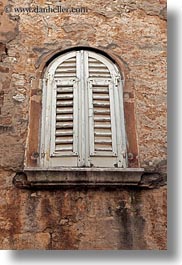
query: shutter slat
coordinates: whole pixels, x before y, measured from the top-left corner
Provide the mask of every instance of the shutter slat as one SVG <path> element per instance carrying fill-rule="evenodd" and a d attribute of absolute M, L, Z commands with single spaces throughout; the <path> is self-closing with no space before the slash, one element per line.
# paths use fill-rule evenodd
<path fill-rule="evenodd" d="M 94 133 L 96 137 L 97 135 L 98 137 L 101 136 L 106 137 L 111 136 L 111 132 L 105 133 L 107 132 L 96 132 Z"/>
<path fill-rule="evenodd" d="M 94 112 L 94 114 L 101 114 L 105 115 L 110 114 L 110 110 L 105 109 L 107 110 L 99 109 L 95 109 Z"/>
<path fill-rule="evenodd" d="M 66 93 L 72 93 L 73 91 L 72 87 L 69 88 L 69 87 L 64 88 L 66 87 L 58 87 L 57 90 L 57 92 Z"/>
<path fill-rule="evenodd" d="M 96 93 L 103 94 L 108 94 L 108 90 L 104 89 L 94 89 L 93 91 L 96 95 Z"/>
<path fill-rule="evenodd" d="M 66 63 L 62 63 L 59 67 L 58 65 L 57 70 L 69 68 L 73 69 L 76 63 L 76 62 L 71 63 L 69 62 L 64 62 Z"/>
<path fill-rule="evenodd" d="M 98 144 L 111 144 L 112 142 L 111 138 L 110 140 L 95 140 L 95 143 Z"/>
<path fill-rule="evenodd" d="M 76 77 L 76 72 L 74 76 L 73 73 L 65 73 L 67 74 L 63 73 L 55 73 L 55 76 L 53 77 L 58 78 L 65 78 L 72 77 Z"/>
<path fill-rule="evenodd" d="M 98 61 L 96 62 L 90 62 L 89 67 L 91 70 L 92 68 L 97 69 L 97 68 L 100 69 L 107 69 L 108 71 L 108 68 L 104 65 Z"/>
<path fill-rule="evenodd" d="M 96 73 L 90 73 L 89 77 L 90 75 L 90 77 L 103 78 L 108 78 L 111 76 L 109 74 L 105 73 L 100 73 L 94 72 Z"/>
<path fill-rule="evenodd" d="M 89 58 L 89 64 L 95 63 L 96 64 L 101 64 L 103 67 L 103 63 L 100 61 L 94 58 L 90 57 Z M 104 66 L 105 68 L 105 65 Z"/>
<path fill-rule="evenodd" d="M 76 63 L 76 57 L 71 57 L 73 58 L 67 59 L 67 60 L 63 62 L 63 64 L 72 63 Z"/>
<path fill-rule="evenodd" d="M 106 148 L 108 147 L 102 147 L 104 148 L 100 147 L 96 147 L 95 150 L 96 151 L 103 151 L 101 152 L 106 151 L 107 152 L 108 151 L 112 151 L 112 148 L 110 147 Z"/>
<path fill-rule="evenodd" d="M 73 134 L 73 130 L 69 131 L 69 130 L 62 131 L 56 130 L 56 136 L 72 136 Z"/>
<path fill-rule="evenodd" d="M 104 122 L 109 121 L 111 121 L 111 118 L 109 117 L 103 117 L 105 116 L 99 117 L 95 116 L 94 119 L 94 121 Z"/>
<path fill-rule="evenodd" d="M 58 108 L 57 106 L 56 113 L 59 114 L 72 114 L 73 112 L 73 108 Z"/>
<path fill-rule="evenodd" d="M 57 115 L 56 118 L 57 121 L 73 121 L 73 116 L 67 116 Z"/>
<path fill-rule="evenodd" d="M 62 101 L 57 101 L 56 105 L 59 106 L 64 106 L 62 107 L 67 106 L 69 106 L 67 107 L 73 106 L 73 101 L 64 101 L 66 102 Z"/>
<path fill-rule="evenodd" d="M 67 140 L 63 139 L 56 139 L 56 144 L 68 144 L 73 143 L 73 139 L 65 139 Z"/>
<path fill-rule="evenodd" d="M 64 147 L 57 145 L 56 147 L 56 151 L 64 152 L 65 151 L 71 151 L 74 149 L 70 146 L 66 147 Z"/>
<path fill-rule="evenodd" d="M 103 96 L 98 95 L 94 95 L 93 98 L 95 100 L 109 100 L 109 96 L 107 95 L 101 95 Z"/>
<path fill-rule="evenodd" d="M 75 68 L 76 65 L 76 61 L 66 61 L 64 62 L 57 67 L 56 71 L 60 69 L 65 69 L 70 68 L 71 69 Z"/>
<path fill-rule="evenodd" d="M 73 128 L 73 123 L 65 123 L 57 122 L 56 124 L 56 128 Z"/>
<path fill-rule="evenodd" d="M 70 73 L 70 72 L 75 74 L 76 72 L 76 65 L 71 66 L 73 67 L 64 67 L 66 66 L 62 67 L 59 67 L 57 68 L 55 73 L 57 74 L 62 73 L 68 73 L 66 72 Z"/>
<path fill-rule="evenodd" d="M 110 129 L 111 127 L 111 125 L 99 124 L 93 126 L 95 127 L 93 128 L 98 129 Z"/>
<path fill-rule="evenodd" d="M 64 94 L 58 94 L 57 97 L 57 99 L 73 99 L 73 95 L 71 93 L 70 95 Z"/>
<path fill-rule="evenodd" d="M 105 67 L 106 68 L 101 67 L 103 68 L 99 67 L 97 68 L 93 67 L 89 67 L 90 71 L 89 69 L 90 73 L 96 73 L 107 74 L 111 75 L 110 74 L 109 70 Z"/>
<path fill-rule="evenodd" d="M 94 102 L 93 105 L 96 106 L 103 108 L 111 106 L 110 105 L 110 103 L 106 103 Z"/>
<path fill-rule="evenodd" d="M 63 73 L 74 73 L 75 75 L 76 71 L 75 67 L 71 68 L 58 68 L 57 67 L 56 74 Z"/>
<path fill-rule="evenodd" d="M 76 59 L 74 56 L 73 58 L 65 60 L 65 61 L 61 63 L 58 67 L 62 67 L 64 65 L 75 65 L 76 63 Z"/>

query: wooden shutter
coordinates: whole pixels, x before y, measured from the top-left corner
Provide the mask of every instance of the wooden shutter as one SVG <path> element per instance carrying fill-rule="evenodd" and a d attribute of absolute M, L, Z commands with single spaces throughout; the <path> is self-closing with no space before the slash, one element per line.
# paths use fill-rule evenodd
<path fill-rule="evenodd" d="M 121 167 L 126 166 L 124 155 L 126 150 L 125 143 L 124 121 L 122 91 L 122 85 L 117 67 L 107 58 L 99 54 L 89 51 L 82 50 L 71 52 L 61 56 L 53 62 L 48 71 L 47 76 L 47 81 L 44 79 L 43 100 L 43 111 L 41 143 L 41 162 L 44 167 L 91 167 Z"/>
<path fill-rule="evenodd" d="M 90 161 L 91 165 L 96 167 L 100 166 L 105 167 L 111 166 L 112 168 L 117 161 L 116 138 L 116 133 L 114 112 L 113 103 L 113 87 L 111 74 L 107 66 L 101 61 L 97 58 L 94 58 L 91 52 L 88 56 L 88 71 L 89 75 L 88 82 L 89 111 L 89 139 Z"/>
<path fill-rule="evenodd" d="M 122 90 L 122 85 L 119 81 L 120 77 L 114 65 L 107 61 L 107 59 L 101 56 L 91 52 L 88 52 L 88 86 L 89 108 L 89 144 L 90 156 L 89 160 L 91 166 L 96 167 L 121 167 L 126 166 L 124 157 L 126 152 L 125 141 L 125 137 L 124 124 L 123 101 L 121 92 Z"/>
<path fill-rule="evenodd" d="M 49 72 L 47 86 L 47 102 L 46 115 L 45 113 L 47 123 L 45 125 L 45 147 L 43 146 L 45 151 L 44 162 L 43 161 L 44 166 L 50 167 L 77 166 L 78 156 L 78 112 L 79 108 L 78 103 L 78 96 L 79 90 L 77 74 L 76 60 L 76 52 L 64 56 L 66 57 L 61 58 L 61 62 L 54 67 Z"/>

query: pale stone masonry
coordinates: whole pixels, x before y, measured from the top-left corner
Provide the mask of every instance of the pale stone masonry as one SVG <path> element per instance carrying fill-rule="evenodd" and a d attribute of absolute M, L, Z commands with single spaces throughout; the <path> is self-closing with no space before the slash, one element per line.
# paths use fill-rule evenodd
<path fill-rule="evenodd" d="M 167 152 L 166 139 L 166 67 L 167 46 L 166 9 L 166 0 L 115 0 L 97 0 L 93 1 L 83 0 L 48 1 L 40 0 L 15 1 L 1 0 L 0 5 L 0 152 L 0 249 L 129 249 L 157 249 L 162 250 L 167 248 L 166 185 L 165 181 Z M 120 67 L 121 71 L 125 78 L 124 97 L 124 104 L 127 136 L 129 144 L 128 149 L 130 167 L 142 167 L 148 172 L 157 172 L 161 176 L 157 180 L 150 178 L 150 189 L 146 188 L 125 186 L 115 188 L 97 187 L 93 188 L 85 187 L 42 189 L 35 190 L 18 188 L 13 185 L 13 179 L 16 173 L 23 170 L 25 157 L 25 150 L 29 129 L 35 136 L 38 132 L 42 95 L 41 79 L 48 63 L 59 53 L 75 47 L 95 48 L 108 54 Z M 75 8 L 86 7 L 88 12 L 78 13 L 74 12 L 48 13 L 27 12 L 26 8 L 45 7 L 49 6 L 53 8 L 58 5 L 67 8 L 71 7 Z M 32 141 L 30 136 L 29 141 L 30 149 L 34 150 L 38 142 Z M 34 117 L 31 116 L 31 108 L 34 108 Z"/>

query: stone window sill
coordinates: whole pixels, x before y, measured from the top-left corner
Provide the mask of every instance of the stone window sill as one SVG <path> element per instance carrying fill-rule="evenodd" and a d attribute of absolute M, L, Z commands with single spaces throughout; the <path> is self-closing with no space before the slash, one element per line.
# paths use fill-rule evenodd
<path fill-rule="evenodd" d="M 149 173 L 145 172 L 143 168 L 86 168 L 56 168 L 52 169 L 34 168 L 26 168 L 21 172 L 17 172 L 14 178 L 13 182 L 16 187 L 21 188 L 48 188 L 55 187 L 53 188 L 84 186 L 92 187 L 101 186 L 115 187 L 124 186 L 138 186 L 152 188 L 154 183 L 157 183 L 161 181 L 161 177 L 159 173 Z"/>

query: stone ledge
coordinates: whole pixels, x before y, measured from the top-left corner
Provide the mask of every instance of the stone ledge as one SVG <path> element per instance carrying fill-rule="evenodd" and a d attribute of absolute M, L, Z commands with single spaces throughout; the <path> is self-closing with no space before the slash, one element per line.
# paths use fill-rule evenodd
<path fill-rule="evenodd" d="M 144 169 L 142 168 L 106 168 L 108 167 L 102 168 L 97 168 L 89 167 L 91 168 L 85 167 L 80 168 L 74 167 L 64 167 L 46 168 L 40 168 L 38 167 L 34 168 L 26 167 L 28 168 L 24 168 L 23 172 L 58 172 L 126 172 L 144 172 Z"/>
<path fill-rule="evenodd" d="M 26 168 L 21 172 L 17 172 L 13 180 L 13 184 L 18 188 L 48 188 L 55 187 L 53 188 L 70 187 L 80 187 L 78 186 L 87 187 L 95 187 L 100 186 L 104 187 L 135 186 L 149 188 L 156 188 L 154 187 L 165 185 L 164 177 L 159 174 L 161 173 L 150 173 L 144 172 L 144 168 L 128 168 L 124 169 L 120 168 L 78 168 L 55 168 L 57 169 Z"/>

